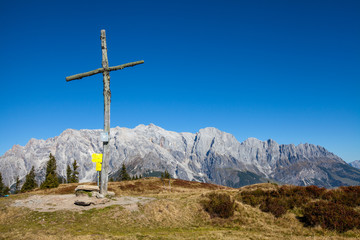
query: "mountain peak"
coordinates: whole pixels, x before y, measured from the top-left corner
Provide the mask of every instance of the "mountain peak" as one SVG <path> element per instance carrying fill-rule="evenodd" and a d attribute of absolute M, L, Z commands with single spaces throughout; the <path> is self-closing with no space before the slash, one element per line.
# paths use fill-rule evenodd
<path fill-rule="evenodd" d="M 164 130 L 164 129 L 152 123 L 151 123 L 147 125 L 141 124 L 140 124 L 134 128 L 137 130 Z"/>
<path fill-rule="evenodd" d="M 360 169 L 360 160 L 356 160 L 354 161 L 349 163 L 350 166 Z"/>
<path fill-rule="evenodd" d="M 292 144 L 288 145 L 279 145 L 273 140 L 261 141 L 255 138 L 249 138 L 240 144 L 233 135 L 212 127 L 203 128 L 196 133 L 179 133 L 166 130 L 153 124 L 145 125 L 141 124 L 132 129 L 116 127 L 112 129 L 112 137 L 110 143 L 110 157 L 109 170 L 110 177 L 115 177 L 124 162 L 130 173 L 134 175 L 142 175 L 158 173 L 167 171 L 176 178 L 213 183 L 237 187 L 247 184 L 250 176 L 252 183 L 263 181 L 268 178 L 281 182 L 298 185 L 309 184 L 316 184 L 320 186 L 333 187 L 350 182 L 357 182 L 360 177 L 360 171 L 355 170 L 347 177 L 346 172 L 346 167 L 351 168 L 335 155 L 328 152 L 325 148 L 309 144 L 303 144 L 296 147 Z M 67 129 L 59 136 L 45 140 L 31 139 L 25 147 L 15 146 L 0 158 L 0 170 L 6 185 L 14 184 L 17 176 L 23 179 L 33 165 L 35 167 L 39 182 L 43 181 L 46 167 L 50 152 L 55 156 L 57 163 L 57 171 L 60 176 L 66 177 L 66 166 L 75 160 L 79 163 L 80 181 L 94 181 L 96 177 L 95 167 L 91 160 L 91 153 L 101 153 L 103 146 L 99 136 L 99 130 L 81 130 Z M 341 171 L 341 178 L 336 176 Z"/>

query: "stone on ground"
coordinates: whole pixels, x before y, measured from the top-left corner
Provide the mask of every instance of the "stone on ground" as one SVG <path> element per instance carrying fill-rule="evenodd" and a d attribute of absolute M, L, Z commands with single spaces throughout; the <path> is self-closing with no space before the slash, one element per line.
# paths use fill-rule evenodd
<path fill-rule="evenodd" d="M 90 185 L 80 185 L 75 188 L 75 192 L 80 191 L 90 191 L 88 192 L 94 191 L 99 192 L 100 190 L 98 186 Z"/>

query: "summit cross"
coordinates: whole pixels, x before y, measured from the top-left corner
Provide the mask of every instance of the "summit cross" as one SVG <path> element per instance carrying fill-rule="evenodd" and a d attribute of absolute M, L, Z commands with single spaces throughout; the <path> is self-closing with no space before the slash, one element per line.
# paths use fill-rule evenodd
<path fill-rule="evenodd" d="M 108 178 L 108 172 L 110 153 L 109 145 L 110 135 L 110 104 L 111 100 L 110 81 L 110 71 L 120 70 L 129 67 L 144 63 L 144 61 L 142 60 L 111 67 L 109 67 L 107 53 L 106 37 L 105 30 L 101 30 L 101 35 L 102 61 L 102 67 L 91 71 L 70 76 L 65 78 L 67 82 L 80 79 L 86 77 L 101 73 L 103 74 L 103 84 L 104 106 L 104 133 L 107 133 L 108 139 L 103 141 L 103 157 L 101 174 L 100 193 L 105 196 L 107 194 Z"/>

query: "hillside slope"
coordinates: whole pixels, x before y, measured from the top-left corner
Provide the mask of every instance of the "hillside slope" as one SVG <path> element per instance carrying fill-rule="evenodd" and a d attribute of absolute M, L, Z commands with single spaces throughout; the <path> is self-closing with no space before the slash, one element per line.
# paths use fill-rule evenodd
<path fill-rule="evenodd" d="M 305 239 L 309 237 L 316 240 L 325 239 L 358 239 L 360 235 L 360 230 L 354 230 L 343 233 L 338 233 L 320 228 L 312 228 L 306 227 L 298 220 L 293 212 L 289 212 L 279 218 L 274 218 L 273 214 L 263 212 L 257 207 L 253 207 L 236 200 L 240 192 L 257 190 L 266 191 L 279 188 L 273 184 L 258 184 L 239 189 L 235 189 L 217 185 L 173 179 L 170 187 L 158 178 L 147 178 L 134 181 L 118 182 L 111 182 L 109 188 L 116 193 L 116 197 L 146 197 L 156 200 L 142 204 L 138 204 L 138 209 L 134 211 L 129 210 L 119 205 L 115 205 L 102 208 L 79 211 L 66 210 L 51 212 L 43 212 L 38 209 L 33 210 L 11 206 L 16 201 L 24 201 L 29 197 L 39 195 L 44 198 L 58 194 L 69 194 L 73 192 L 77 184 L 67 184 L 55 189 L 41 190 L 36 190 L 25 194 L 13 195 L 8 198 L 0 198 L 0 239 L 151 239 L 267 239 L 271 240 L 280 239 Z M 235 214 L 229 218 L 211 217 L 209 213 L 205 211 L 202 202 L 206 201 L 210 193 L 218 193 L 230 195 L 235 201 Z"/>

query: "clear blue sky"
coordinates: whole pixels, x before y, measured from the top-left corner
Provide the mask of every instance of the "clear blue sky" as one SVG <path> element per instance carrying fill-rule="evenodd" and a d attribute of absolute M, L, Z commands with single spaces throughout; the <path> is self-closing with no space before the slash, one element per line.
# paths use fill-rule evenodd
<path fill-rule="evenodd" d="M 111 127 L 118 126 L 132 128 L 140 124 L 153 123 L 168 130 L 183 132 L 196 132 L 201 128 L 212 126 L 233 134 L 240 142 L 252 136 L 264 141 L 270 138 L 281 144 L 310 143 L 323 146 L 347 161 L 352 161 L 360 158 L 360 1 L 328 1 L 304 0 L 298 1 L 262 0 L 243 1 L 237 0 L 143 1 L 9 1 L 0 0 L 0 69 L 1 88 L 0 101 L 0 154 L 4 153 L 15 144 L 25 145 L 31 137 L 45 139 L 56 136 L 66 129 L 102 129 L 103 123 L 102 74 L 67 83 L 64 77 L 101 67 L 100 29 L 106 29 L 109 63 L 112 66 L 143 59 L 145 64 L 111 73 L 112 104 L 111 109 Z"/>

